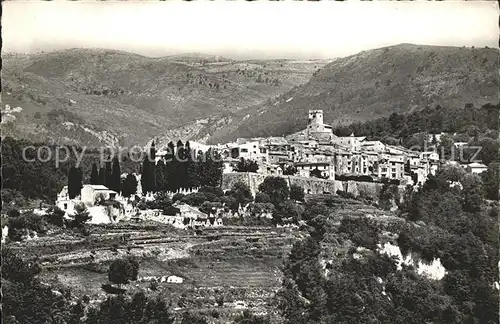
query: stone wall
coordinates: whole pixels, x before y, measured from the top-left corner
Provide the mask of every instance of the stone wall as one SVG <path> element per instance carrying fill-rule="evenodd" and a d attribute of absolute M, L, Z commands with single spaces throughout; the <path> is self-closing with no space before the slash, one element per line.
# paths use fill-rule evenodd
<path fill-rule="evenodd" d="M 306 193 L 313 194 L 322 194 L 326 192 L 334 194 L 339 190 L 351 193 L 356 196 L 371 197 L 376 200 L 383 185 L 382 183 L 353 181 L 327 180 L 315 178 L 310 178 L 294 176 L 280 176 L 286 179 L 289 186 L 293 184 L 303 187 Z M 254 173 L 228 173 L 223 174 L 222 185 L 222 190 L 228 190 L 237 182 L 242 182 L 248 185 L 253 195 L 258 191 L 258 186 L 263 182 L 267 175 L 265 175 Z M 404 186 L 399 185 L 398 188 L 401 197 L 403 196 Z"/>
<path fill-rule="evenodd" d="M 321 194 L 325 192 L 335 193 L 337 189 L 335 181 L 329 180 L 309 178 L 294 176 L 280 176 L 284 178 L 289 186 L 296 185 L 303 187 L 306 193 L 315 194 Z M 222 190 L 229 190 L 236 182 L 242 182 L 248 185 L 253 195 L 258 191 L 258 187 L 264 180 L 268 176 L 255 173 L 228 173 L 223 175 L 222 184 Z"/>

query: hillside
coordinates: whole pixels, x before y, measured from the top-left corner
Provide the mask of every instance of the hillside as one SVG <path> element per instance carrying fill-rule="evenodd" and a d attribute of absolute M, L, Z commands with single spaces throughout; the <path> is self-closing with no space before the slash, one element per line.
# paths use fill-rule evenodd
<path fill-rule="evenodd" d="M 324 65 L 327 61 L 290 61 L 284 60 L 234 61 L 224 58 L 196 53 L 158 58 L 146 57 L 125 52 L 96 49 L 72 49 L 61 51 L 29 55 L 15 54 L 3 54 L 2 110 L 4 135 L 13 135 L 39 141 L 48 141 L 87 145 L 109 144 L 114 145 L 142 145 L 155 135 L 174 130 L 208 117 L 219 118 L 265 101 L 289 90 L 295 86 L 305 83 L 316 70 Z"/>
<path fill-rule="evenodd" d="M 320 69 L 306 84 L 292 89 L 275 100 L 240 111 L 232 117 L 230 123 L 213 134 L 210 141 L 215 143 L 232 140 L 238 137 L 267 136 L 290 134 L 306 127 L 308 109 L 323 109 L 325 118 L 325 122 L 337 126 L 389 115 L 394 112 L 401 113 L 439 104 L 444 107 L 464 107 L 468 102 L 477 107 L 488 102 L 498 103 L 498 49 L 478 48 L 427 46 L 402 44 L 394 46 L 366 51 L 347 57 L 338 59 Z"/>

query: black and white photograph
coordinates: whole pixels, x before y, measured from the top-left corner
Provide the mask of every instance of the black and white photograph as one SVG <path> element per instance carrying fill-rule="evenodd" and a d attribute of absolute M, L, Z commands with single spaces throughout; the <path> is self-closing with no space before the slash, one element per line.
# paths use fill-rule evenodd
<path fill-rule="evenodd" d="M 12 324 L 499 324 L 500 105 L 499 8 L 497 1 L 204 1 L 67 1 L 2 1 L 1 34 L 1 322 Z"/>

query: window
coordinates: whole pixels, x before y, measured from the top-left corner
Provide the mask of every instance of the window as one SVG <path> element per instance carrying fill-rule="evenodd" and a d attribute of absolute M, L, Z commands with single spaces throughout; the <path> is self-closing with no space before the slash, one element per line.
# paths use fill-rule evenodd
<path fill-rule="evenodd" d="M 396 174 L 394 173 L 392 173 L 392 178 L 396 178 Z"/>
<path fill-rule="evenodd" d="M 387 172 L 387 168 L 384 167 L 382 168 L 381 169 L 382 172 Z"/>
<path fill-rule="evenodd" d="M 248 152 L 248 149 L 244 148 L 243 149 L 242 147 L 241 152 L 246 153 Z"/>
<path fill-rule="evenodd" d="M 65 203 L 63 207 L 65 211 L 67 208 L 67 203 Z"/>

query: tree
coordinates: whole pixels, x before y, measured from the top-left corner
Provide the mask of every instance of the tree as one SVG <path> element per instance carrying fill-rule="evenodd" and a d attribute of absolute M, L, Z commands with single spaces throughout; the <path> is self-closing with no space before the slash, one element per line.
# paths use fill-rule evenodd
<path fill-rule="evenodd" d="M 41 267 L 37 262 L 24 260 L 17 255 L 19 254 L 9 248 L 3 247 L 1 250 L 2 267 L 1 268 L 2 279 L 18 282 L 24 283 L 28 283 L 32 282 L 36 275 L 41 272 Z"/>
<path fill-rule="evenodd" d="M 468 174 L 464 176 L 462 181 L 463 193 L 463 207 L 465 211 L 473 212 L 477 212 L 481 210 L 481 206 L 483 202 L 483 194 L 482 183 L 481 179 L 478 175 L 474 174 Z"/>
<path fill-rule="evenodd" d="M 105 185 L 107 183 L 106 172 L 105 168 L 101 167 L 100 169 L 99 167 L 99 184 L 101 185 Z"/>
<path fill-rule="evenodd" d="M 243 206 L 252 201 L 253 201 L 253 197 L 249 187 L 244 183 L 242 182 L 236 182 L 232 187 L 230 191 L 228 191 L 227 196 L 233 197 L 236 200 L 237 204 L 241 205 Z"/>
<path fill-rule="evenodd" d="M 222 159 L 219 153 L 215 150 L 211 148 L 205 153 L 204 157 L 200 157 L 201 161 L 199 161 L 200 165 L 199 170 L 200 185 L 205 186 L 209 186 L 216 187 L 220 186 L 222 179 L 222 170 L 223 166 L 222 163 Z"/>
<path fill-rule="evenodd" d="M 237 162 L 236 171 L 239 172 L 250 172 L 255 173 L 258 171 L 259 167 L 256 161 L 250 160 L 246 160 L 243 158 L 242 157 L 238 163 Z"/>
<path fill-rule="evenodd" d="M 500 163 L 494 162 L 489 164 L 486 172 L 481 173 L 482 183 L 483 181 L 483 187 L 485 191 L 485 198 L 492 200 L 499 200 L 499 181 L 500 173 L 499 175 L 500 167 Z"/>
<path fill-rule="evenodd" d="M 284 164 L 281 166 L 283 170 L 283 175 L 295 175 L 297 172 L 297 168 L 295 166 L 291 165 L 288 165 Z"/>
<path fill-rule="evenodd" d="M 104 185 L 108 188 L 110 188 L 112 185 L 112 163 L 107 161 L 106 163 L 105 161 L 105 183 Z"/>
<path fill-rule="evenodd" d="M 257 192 L 255 196 L 255 203 L 267 203 L 271 202 L 271 200 L 270 196 L 266 194 L 261 192 Z"/>
<path fill-rule="evenodd" d="M 188 312 L 184 312 L 186 313 L 182 314 L 182 320 L 181 324 L 207 324 L 209 323 L 205 316 Z"/>
<path fill-rule="evenodd" d="M 62 227 L 64 224 L 64 218 L 65 212 L 58 207 L 56 206 L 52 206 L 47 210 L 47 214 L 48 220 L 51 224 Z"/>
<path fill-rule="evenodd" d="M 131 275 L 131 280 L 137 280 L 138 276 L 139 268 L 139 263 L 135 257 L 131 256 L 128 256 L 126 260 L 128 261 L 131 266 L 132 270 Z"/>
<path fill-rule="evenodd" d="M 305 194 L 304 193 L 304 188 L 300 186 L 296 185 L 291 185 L 290 190 L 290 199 L 297 201 L 304 201 Z"/>
<path fill-rule="evenodd" d="M 118 159 L 119 158 L 115 156 L 113 159 L 112 164 L 112 168 L 111 175 L 109 183 L 110 187 L 108 188 L 117 192 L 121 192 L 121 175 L 120 164 Z"/>
<path fill-rule="evenodd" d="M 166 188 L 170 191 L 175 192 L 180 188 L 179 169 L 178 171 L 179 162 L 177 158 L 175 145 L 172 141 L 167 144 L 167 153 L 165 157 L 166 180 Z"/>
<path fill-rule="evenodd" d="M 157 191 L 164 191 L 162 192 L 168 191 L 167 183 L 168 181 L 167 176 L 167 171 L 166 166 L 163 160 L 159 160 L 157 164 L 156 165 L 156 187 Z"/>
<path fill-rule="evenodd" d="M 198 171 L 198 165 L 196 160 L 196 156 L 194 156 L 188 141 L 185 146 L 185 159 L 188 159 L 185 163 L 185 169 L 186 185 L 188 189 L 196 188 L 200 186 L 200 179 Z"/>
<path fill-rule="evenodd" d="M 286 200 L 279 205 L 273 213 L 273 224 L 282 224 L 283 220 L 287 219 L 296 224 L 301 220 L 301 212 L 296 204 L 290 200 Z"/>
<path fill-rule="evenodd" d="M 150 165 L 150 188 L 151 192 L 156 192 L 157 190 L 156 168 L 156 152 L 155 141 L 153 140 L 152 144 L 151 144 L 149 157 Z"/>
<path fill-rule="evenodd" d="M 137 193 L 137 187 L 138 183 L 136 178 L 135 175 L 129 173 L 123 182 L 122 187 L 122 195 L 125 197 L 129 197 Z"/>
<path fill-rule="evenodd" d="M 393 190 L 394 190 L 392 186 L 388 183 L 384 183 L 379 193 L 378 202 L 379 206 L 383 209 L 385 210 L 389 210 L 392 208 L 392 204 L 394 199 Z"/>
<path fill-rule="evenodd" d="M 318 178 L 324 178 L 321 171 L 320 171 L 317 166 L 316 168 L 310 171 L 310 176 Z"/>
<path fill-rule="evenodd" d="M 97 166 L 95 163 L 93 163 L 90 177 L 90 184 L 92 185 L 96 185 L 100 184 L 99 181 L 99 176 Z"/>
<path fill-rule="evenodd" d="M 128 283 L 133 279 L 134 269 L 132 265 L 129 260 L 123 259 L 117 259 L 111 264 L 108 273 L 108 277 L 109 281 L 119 285 Z"/>
<path fill-rule="evenodd" d="M 81 194 L 82 182 L 82 177 L 80 169 L 76 168 L 77 167 L 73 167 L 69 170 L 68 179 L 68 194 L 70 199 L 72 199 Z"/>
<path fill-rule="evenodd" d="M 85 205 L 83 204 L 79 204 L 75 205 L 75 211 L 73 223 L 74 227 L 78 227 L 81 228 L 87 221 L 91 219 L 91 217 Z"/>
<path fill-rule="evenodd" d="M 145 157 L 143 161 L 142 167 L 141 182 L 142 190 L 143 194 L 147 194 L 148 192 L 152 192 L 151 175 L 151 162 L 150 162 L 148 157 Z"/>
<path fill-rule="evenodd" d="M 252 314 L 249 310 L 244 310 L 243 314 L 239 316 L 234 320 L 233 324 L 269 324 L 271 323 L 269 318 L 264 316 L 260 316 Z"/>
<path fill-rule="evenodd" d="M 271 202 L 276 206 L 279 206 L 283 202 L 289 197 L 290 190 L 284 178 L 278 177 L 270 177 L 266 177 L 263 182 L 259 185 L 258 190 L 266 194 L 271 198 Z"/>

